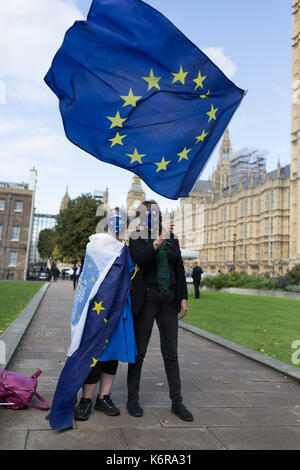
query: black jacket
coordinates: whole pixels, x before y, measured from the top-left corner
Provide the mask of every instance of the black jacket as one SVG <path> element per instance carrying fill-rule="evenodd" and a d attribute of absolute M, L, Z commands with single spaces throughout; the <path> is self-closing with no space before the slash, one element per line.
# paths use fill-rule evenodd
<path fill-rule="evenodd" d="M 201 267 L 199 266 L 195 266 L 193 269 L 192 275 L 193 281 L 201 281 L 202 276 L 203 272 Z"/>
<path fill-rule="evenodd" d="M 133 314 L 137 315 L 141 310 L 145 295 L 146 294 L 147 284 L 144 278 L 146 268 L 153 264 L 153 259 L 157 256 L 157 251 L 155 250 L 151 241 L 148 242 L 139 236 L 139 232 L 133 232 L 130 237 L 129 242 L 129 248 L 130 254 L 133 260 L 139 268 L 132 280 L 131 301 Z M 178 239 L 174 237 L 174 234 L 171 234 L 171 238 L 166 242 L 171 249 L 175 250 L 178 256 L 178 260 L 176 270 L 176 289 L 178 313 L 181 309 L 181 300 L 188 298 L 187 288 L 184 268 L 181 255 Z"/>

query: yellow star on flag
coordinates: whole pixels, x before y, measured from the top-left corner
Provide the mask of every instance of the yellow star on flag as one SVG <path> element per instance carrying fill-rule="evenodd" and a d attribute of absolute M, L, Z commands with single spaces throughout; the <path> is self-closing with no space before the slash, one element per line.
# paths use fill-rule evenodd
<path fill-rule="evenodd" d="M 134 96 L 131 88 L 130 88 L 128 96 L 121 96 L 121 97 L 124 101 L 123 107 L 130 105 L 134 107 L 136 107 L 136 102 L 143 96 Z"/>
<path fill-rule="evenodd" d="M 133 154 L 126 154 L 127 157 L 128 155 L 131 159 L 130 164 L 134 163 L 135 162 L 139 162 L 141 164 L 143 163 L 141 159 L 145 156 L 147 155 L 145 154 L 139 154 L 137 149 L 136 147 Z"/>
<path fill-rule="evenodd" d="M 208 121 L 209 123 L 212 119 L 216 120 L 216 114 L 218 110 L 218 108 L 214 108 L 213 104 L 212 106 L 211 104 L 211 108 L 210 112 L 205 113 L 209 116 L 209 121 Z"/>
<path fill-rule="evenodd" d="M 179 157 L 178 163 L 183 159 L 189 160 L 188 159 L 188 154 L 191 150 L 192 149 L 188 149 L 185 147 L 182 152 L 177 154 L 180 158 Z"/>
<path fill-rule="evenodd" d="M 93 357 L 92 358 L 93 363 L 89 366 L 92 367 L 94 367 L 98 361 L 99 360 Z"/>
<path fill-rule="evenodd" d="M 158 168 L 157 167 L 156 173 L 160 171 L 161 170 L 167 170 L 167 165 L 172 161 L 165 161 L 165 158 L 164 155 L 161 161 L 162 162 L 155 162 L 155 166 L 156 164 Z"/>
<path fill-rule="evenodd" d="M 201 135 L 202 136 L 197 136 L 196 139 L 197 139 L 196 144 L 200 142 L 200 141 L 203 142 L 205 138 L 205 137 L 209 134 L 205 132 L 205 131 L 204 129 Z"/>
<path fill-rule="evenodd" d="M 112 147 L 117 144 L 122 145 L 124 145 L 123 140 L 123 139 L 128 136 L 126 135 L 120 135 L 118 131 L 116 135 L 114 138 L 111 139 L 107 139 L 112 142 L 111 147 Z"/>
<path fill-rule="evenodd" d="M 208 92 L 206 94 L 202 95 L 200 95 L 200 98 L 203 99 L 208 98 L 209 94 L 210 96 L 210 92 L 208 89 Z"/>
<path fill-rule="evenodd" d="M 115 127 L 123 127 L 123 122 L 124 122 L 128 119 L 126 118 L 121 118 L 120 115 L 119 110 L 114 117 L 112 117 L 106 116 L 108 117 L 106 118 L 110 120 L 112 124 L 111 123 L 110 129 L 111 129 Z"/>
<path fill-rule="evenodd" d="M 103 301 L 98 302 L 100 303 L 94 302 L 95 304 L 94 308 L 91 310 L 96 311 L 97 311 L 98 316 L 101 313 L 99 312 L 106 309 L 102 306 Z"/>
<path fill-rule="evenodd" d="M 153 73 L 153 69 L 152 68 L 149 77 L 142 77 L 147 83 L 148 81 L 148 89 L 147 91 L 151 90 L 154 87 L 160 90 L 160 87 L 158 82 L 160 81 L 162 77 L 155 77 Z"/>
<path fill-rule="evenodd" d="M 183 84 L 185 84 L 185 78 L 188 73 L 188 71 L 186 72 L 184 72 L 182 66 L 180 66 L 180 69 L 178 73 L 173 73 L 171 74 L 175 77 L 174 78 L 172 82 L 173 83 L 179 81 Z"/>
<path fill-rule="evenodd" d="M 106 324 L 108 320 L 105 318 L 104 317 L 104 321 Z"/>
<path fill-rule="evenodd" d="M 203 84 L 204 80 L 208 77 L 206 76 L 204 76 L 202 77 L 200 70 L 197 78 L 193 80 L 196 84 L 196 86 L 194 90 L 197 90 L 198 86 L 199 87 L 203 88 Z"/>

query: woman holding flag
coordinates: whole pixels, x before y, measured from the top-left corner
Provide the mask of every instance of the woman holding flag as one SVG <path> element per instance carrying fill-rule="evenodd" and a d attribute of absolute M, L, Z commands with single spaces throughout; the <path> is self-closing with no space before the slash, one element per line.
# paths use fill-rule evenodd
<path fill-rule="evenodd" d="M 95 409 L 112 416 L 118 415 L 120 412 L 110 398 L 110 392 L 117 369 L 119 361 L 131 363 L 135 361 L 135 355 L 137 354 L 130 300 L 130 273 L 134 268 L 128 249 L 122 238 L 126 228 L 126 214 L 122 213 L 117 208 L 109 214 L 108 221 L 109 234 L 105 233 L 99 233 L 91 236 L 87 247 L 83 270 L 77 288 L 72 314 L 71 337 L 72 337 L 67 360 L 58 382 L 48 419 L 52 428 L 58 430 L 73 428 L 73 408 L 76 403 L 78 391 L 82 388 L 83 396 L 74 410 L 74 420 L 87 420 L 91 412 L 92 400 L 97 385 L 100 380 L 99 394 L 96 400 Z"/>
<path fill-rule="evenodd" d="M 138 417 L 143 415 L 143 410 L 139 403 L 139 388 L 143 362 L 151 335 L 155 318 L 159 329 L 161 348 L 169 389 L 169 394 L 172 404 L 171 411 L 185 421 L 193 421 L 193 416 L 185 407 L 182 400 L 180 375 L 177 350 L 178 340 L 178 312 L 181 320 L 187 313 L 187 289 L 184 269 L 179 244 L 173 233 L 173 224 L 166 230 L 162 225 L 162 216 L 156 201 L 144 201 L 139 208 L 141 224 L 140 230 L 131 233 L 129 244 L 130 253 L 139 268 L 132 282 L 132 291 L 131 296 L 134 319 L 135 335 L 138 351 L 134 365 L 129 363 L 127 376 L 128 392 L 127 411 L 133 416 Z"/>

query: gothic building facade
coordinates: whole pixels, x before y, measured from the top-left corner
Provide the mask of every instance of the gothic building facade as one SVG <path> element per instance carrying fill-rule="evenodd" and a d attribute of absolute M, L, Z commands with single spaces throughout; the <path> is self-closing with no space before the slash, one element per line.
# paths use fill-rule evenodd
<path fill-rule="evenodd" d="M 175 229 L 181 243 L 181 247 L 198 251 L 201 264 L 204 271 L 213 272 L 245 271 L 252 274 L 261 274 L 268 272 L 272 276 L 282 274 L 288 269 L 289 259 L 290 166 L 281 167 L 279 163 L 276 170 L 266 174 L 265 168 L 259 168 L 257 163 L 252 167 L 248 160 L 245 167 L 245 160 L 238 162 L 240 169 L 232 158 L 232 150 L 228 130 L 226 130 L 221 147 L 218 164 L 210 182 L 198 180 L 189 198 L 180 199 L 180 209 L 175 212 Z M 238 173 L 239 179 L 235 180 Z"/>

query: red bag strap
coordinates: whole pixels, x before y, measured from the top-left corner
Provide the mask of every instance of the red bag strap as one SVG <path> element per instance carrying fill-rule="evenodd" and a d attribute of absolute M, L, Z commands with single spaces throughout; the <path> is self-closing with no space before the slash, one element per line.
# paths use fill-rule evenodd
<path fill-rule="evenodd" d="M 15 391 L 8 388 L 6 388 L 18 396 L 19 399 L 27 406 L 38 410 L 45 411 L 50 409 L 50 404 L 45 400 L 35 391 L 33 394 L 34 395 L 46 406 L 44 407 L 38 406 L 33 404 L 26 400 L 22 397 Z"/>
<path fill-rule="evenodd" d="M 39 369 L 38 371 L 31 376 L 31 378 L 36 378 L 43 373 L 43 371 Z"/>

